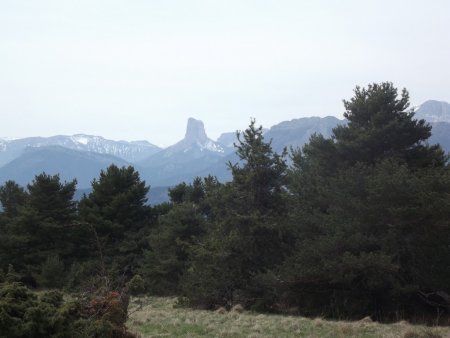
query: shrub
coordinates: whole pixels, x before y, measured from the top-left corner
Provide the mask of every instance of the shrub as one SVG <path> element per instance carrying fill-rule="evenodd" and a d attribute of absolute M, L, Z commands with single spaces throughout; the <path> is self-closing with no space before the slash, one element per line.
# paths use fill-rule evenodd
<path fill-rule="evenodd" d="M 128 303 L 126 297 L 116 292 L 109 292 L 101 296 L 89 296 L 74 298 L 70 301 L 64 302 L 62 293 L 53 291 L 38 296 L 19 283 L 0 283 L 0 337 L 17 338 L 27 337 L 42 338 L 46 337 L 59 338 L 81 338 L 88 337 L 117 338 L 131 338 L 135 336 L 128 332 L 125 326 Z"/>
<path fill-rule="evenodd" d="M 145 282 L 143 278 L 138 274 L 136 275 L 134 275 L 132 279 L 127 283 L 127 287 L 130 294 L 133 295 L 139 295 L 144 293 L 145 289 Z"/>

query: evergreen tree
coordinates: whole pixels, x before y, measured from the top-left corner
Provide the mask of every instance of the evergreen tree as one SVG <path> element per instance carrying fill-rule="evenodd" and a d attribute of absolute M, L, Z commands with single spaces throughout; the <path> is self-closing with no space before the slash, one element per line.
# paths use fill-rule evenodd
<path fill-rule="evenodd" d="M 217 305 L 227 305 L 238 302 L 259 307 L 265 307 L 267 303 L 265 285 L 261 285 L 262 275 L 266 274 L 281 261 L 288 243 L 288 232 L 283 223 L 283 212 L 285 208 L 285 190 L 284 190 L 286 166 L 284 158 L 285 152 L 280 155 L 273 152 L 270 143 L 265 142 L 262 133 L 262 127 L 256 128 L 253 119 L 248 129 L 238 136 L 236 152 L 240 159 L 240 163 L 229 165 L 233 178 L 232 182 L 221 187 L 210 201 L 210 206 L 204 239 L 197 245 L 192 246 L 190 257 L 191 267 L 183 277 L 182 282 L 183 293 L 195 305 L 209 307 Z"/>
<path fill-rule="evenodd" d="M 348 125 L 336 127 L 333 132 L 337 145 L 338 154 L 342 159 L 350 164 L 357 162 L 371 163 L 384 158 L 395 158 L 405 161 L 408 165 L 417 167 L 442 166 L 446 160 L 444 153 L 439 145 L 428 146 L 425 141 L 431 136 L 431 126 L 424 120 L 414 119 L 414 112 L 407 110 L 409 106 L 409 93 L 404 88 L 399 99 L 397 89 L 389 82 L 379 84 L 370 84 L 367 89 L 356 87 L 354 97 L 344 103 L 346 111 L 343 116 L 349 120 Z"/>
<path fill-rule="evenodd" d="M 158 294 L 177 294 L 179 290 L 179 282 L 189 265 L 189 256 L 192 245 L 200 241 L 205 231 L 205 225 L 208 220 L 209 201 L 207 197 L 215 190 L 219 189 L 220 185 L 215 178 L 210 177 L 203 179 L 196 177 L 191 184 L 182 183 L 169 190 L 169 194 L 174 205 L 168 213 L 160 216 L 156 227 L 149 236 L 149 248 L 146 252 L 141 264 L 140 272 L 145 279 L 148 291 Z"/>
<path fill-rule="evenodd" d="M 70 262 L 75 249 L 71 236 L 72 223 L 76 218 L 76 207 L 73 197 L 75 191 L 76 181 L 61 183 L 58 175 L 49 175 L 43 173 L 36 176 L 32 183 L 27 186 L 28 192 L 26 193 L 14 183 L 8 182 L 3 191 L 7 207 L 6 213 L 11 216 L 7 222 L 7 229 L 2 247 L 3 251 L 1 255 L 4 259 L 4 264 L 13 264 L 20 274 L 24 276 L 26 282 L 33 285 L 40 277 L 42 268 L 49 256 L 57 256 L 62 259 L 61 263 Z"/>
<path fill-rule="evenodd" d="M 234 164 L 228 163 L 233 177 L 233 186 L 238 198 L 246 208 L 254 209 L 263 214 L 273 212 L 281 212 L 282 198 L 283 189 L 285 184 L 285 177 L 287 166 L 284 158 L 288 155 L 285 148 L 281 155 L 273 152 L 271 145 L 271 141 L 265 142 L 261 126 L 257 129 L 253 119 L 248 129 L 241 133 L 237 133 L 238 144 L 235 144 L 237 154 L 241 162 Z"/>
<path fill-rule="evenodd" d="M 311 138 L 309 143 L 305 145 L 302 152 L 296 152 L 297 164 L 307 161 L 308 166 L 315 164 L 315 169 L 324 175 L 331 174 L 339 169 L 344 169 L 359 162 L 373 164 L 384 159 L 395 158 L 400 161 L 407 163 L 410 168 L 439 167 L 445 165 L 447 158 L 440 145 L 428 145 L 427 140 L 431 135 L 431 126 L 424 120 L 418 120 L 414 118 L 414 111 L 408 110 L 409 104 L 409 93 L 404 88 L 399 98 L 397 89 L 389 82 L 378 84 L 371 84 L 366 88 L 356 87 L 353 98 L 344 102 L 345 109 L 344 116 L 349 122 L 345 125 L 340 125 L 333 129 L 333 134 L 329 140 L 320 135 L 316 135 Z"/>
<path fill-rule="evenodd" d="M 21 207 L 25 204 L 27 198 L 27 194 L 23 188 L 19 186 L 16 182 L 9 180 L 4 183 L 4 185 L 0 186 L 0 202 L 3 209 L 4 214 L 8 217 L 13 217 L 17 216 L 18 210 Z"/>
<path fill-rule="evenodd" d="M 70 182 L 61 183 L 59 175 L 50 175 L 43 173 L 36 176 L 32 183 L 27 186 L 29 195 L 27 203 L 27 207 L 32 208 L 38 215 L 40 219 L 51 222 L 54 222 L 61 226 L 69 224 L 74 218 L 76 214 L 76 204 L 73 198 L 76 188 L 77 183 L 76 179 Z"/>
<path fill-rule="evenodd" d="M 16 219 L 21 209 L 26 204 L 27 194 L 23 188 L 13 181 L 8 181 L 0 187 L 0 202 L 3 209 L 0 215 L 0 275 L 5 270 L 6 270 L 9 264 L 17 264 L 21 259 L 20 251 L 22 246 L 25 243 L 23 238 L 20 234 L 19 230 L 16 224 Z"/>
<path fill-rule="evenodd" d="M 315 135 L 302 150 L 295 152 L 293 158 L 294 165 L 289 176 L 291 198 L 290 221 L 296 232 L 297 243 L 296 248 L 280 269 L 281 291 L 285 293 L 284 301 L 300 308 L 307 314 L 325 314 L 336 317 L 345 316 L 371 316 L 382 319 L 392 318 L 399 313 L 406 315 L 428 310 L 417 296 L 420 290 L 448 290 L 450 274 L 448 267 L 450 262 L 448 208 L 450 187 L 447 160 L 439 145 L 430 146 L 426 143 L 431 127 L 422 120 L 414 120 L 414 113 L 405 111 L 409 104 L 407 91 L 403 91 L 400 99 L 391 83 L 369 85 L 368 89 L 356 88 L 354 98 L 345 102 L 348 125 L 335 128 L 331 140 Z"/>
<path fill-rule="evenodd" d="M 93 244 L 93 257 L 102 257 L 111 274 L 116 277 L 121 276 L 131 277 L 135 272 L 137 261 L 146 245 L 146 235 L 148 235 L 151 212 L 150 206 L 146 205 L 149 188 L 140 178 L 139 173 L 131 166 L 120 168 L 112 164 L 105 171 L 101 171 L 99 179 L 92 182 L 92 192 L 81 200 L 79 204 L 79 212 L 83 221 L 91 230 L 91 240 Z"/>

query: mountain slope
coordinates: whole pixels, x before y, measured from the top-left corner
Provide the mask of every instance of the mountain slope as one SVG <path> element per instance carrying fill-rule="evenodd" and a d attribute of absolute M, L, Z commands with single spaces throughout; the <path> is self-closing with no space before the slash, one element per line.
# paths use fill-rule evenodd
<path fill-rule="evenodd" d="M 338 125 L 346 123 L 345 120 L 341 120 L 335 117 L 329 116 L 324 118 L 318 117 L 308 117 L 296 119 L 289 121 L 285 121 L 273 126 L 264 135 L 265 139 L 268 140 L 272 139 L 272 145 L 273 149 L 279 152 L 285 147 L 292 147 L 294 148 L 301 147 L 308 142 L 310 137 L 315 133 L 324 135 L 326 137 L 331 137 L 332 129 Z"/>
<path fill-rule="evenodd" d="M 19 184 L 24 186 L 32 181 L 36 174 L 44 172 L 48 174 L 60 174 L 61 179 L 67 181 L 76 178 L 78 182 L 77 189 L 84 189 L 90 187 L 91 180 L 99 176 L 100 170 L 104 169 L 113 163 L 119 166 L 128 165 L 128 162 L 113 156 L 69 149 L 59 146 L 49 146 L 47 147 L 29 148 L 24 151 L 22 155 L 0 168 L 0 185 L 7 180 L 14 180 Z"/>
<path fill-rule="evenodd" d="M 224 145 L 225 147 L 229 148 L 233 148 L 234 143 L 238 140 L 237 139 L 236 132 L 225 132 L 227 133 L 223 133 L 218 137 L 217 142 Z"/>
<path fill-rule="evenodd" d="M 429 144 L 434 144 L 439 143 L 446 152 L 450 152 L 450 123 L 442 122 L 434 122 L 436 123 L 431 123 L 432 127 L 432 134 L 429 140 Z"/>
<path fill-rule="evenodd" d="M 143 177 L 153 186 L 168 186 L 173 185 L 185 180 L 190 180 L 204 170 L 224 158 L 230 151 L 230 149 L 208 138 L 205 131 L 203 122 L 189 117 L 187 125 L 185 137 L 177 143 L 138 163 L 142 168 Z"/>
<path fill-rule="evenodd" d="M 431 123 L 443 122 L 450 123 L 450 104 L 444 101 L 428 100 L 418 107 L 416 111 L 415 117 L 420 119 L 424 119 Z"/>
<path fill-rule="evenodd" d="M 205 131 L 203 122 L 189 117 L 188 121 L 185 136 L 181 141 L 143 160 L 138 162 L 140 165 L 149 167 L 158 166 L 164 163 L 170 163 L 174 162 L 179 163 L 210 156 L 218 158 L 224 156 L 226 152 L 226 147 L 208 138 Z"/>
<path fill-rule="evenodd" d="M 415 114 L 415 118 L 424 119 L 431 124 L 432 128 L 432 134 L 428 142 L 431 144 L 439 143 L 443 148 L 446 152 L 450 152 L 450 104 L 444 101 L 428 100 L 418 107 Z"/>

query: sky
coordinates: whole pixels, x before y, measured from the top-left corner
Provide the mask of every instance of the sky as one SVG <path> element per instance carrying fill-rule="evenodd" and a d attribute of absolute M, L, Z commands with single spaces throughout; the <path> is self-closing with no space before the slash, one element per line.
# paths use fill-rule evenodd
<path fill-rule="evenodd" d="M 0 137 L 11 138 L 83 133 L 97 135 L 116 140 L 147 140 L 157 145 L 168 146 L 180 140 L 184 135 L 188 117 L 204 120 L 207 134 L 215 140 L 221 133 L 245 129 L 252 117 L 266 128 L 283 121 L 308 116 L 342 116 L 344 110 L 342 100 L 352 98 L 353 88 L 375 82 L 390 81 L 400 89 L 404 87 L 409 90 L 412 106 L 433 99 L 450 102 L 450 1 L 382 0 L 372 1 L 350 0 L 253 0 L 202 0 L 39 0 L 0 0 Z"/>

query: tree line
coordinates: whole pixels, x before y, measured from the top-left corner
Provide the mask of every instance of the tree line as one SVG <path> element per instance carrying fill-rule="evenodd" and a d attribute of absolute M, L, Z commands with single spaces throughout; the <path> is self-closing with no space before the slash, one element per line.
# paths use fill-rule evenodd
<path fill-rule="evenodd" d="M 170 202 L 154 206 L 148 205 L 146 198 L 149 188 L 133 167 L 109 166 L 92 183 L 92 191 L 77 203 L 73 199 L 77 181 L 61 182 L 58 175 L 39 174 L 25 189 L 10 180 L 0 187 L 0 201 L 4 209 L 0 214 L 0 281 L 12 275 L 28 287 L 77 289 L 101 287 L 106 277 L 112 288 L 134 281 L 137 292 L 161 295 L 176 295 L 180 305 L 212 309 L 221 306 L 230 307 L 238 303 L 249 309 L 338 318 L 360 318 L 366 316 L 385 321 L 407 318 L 413 320 L 448 317 L 450 302 L 450 176 L 449 159 L 440 146 L 427 144 L 432 127 L 423 120 L 417 120 L 409 108 L 409 95 L 405 89 L 399 93 L 392 83 L 381 83 L 355 89 L 353 98 L 344 102 L 346 123 L 335 128 L 330 139 L 316 133 L 303 148 L 276 153 L 253 119 L 247 130 L 237 134 L 236 153 L 240 161 L 228 164 L 233 180 L 224 183 L 211 176 L 181 183 L 169 190 Z"/>

